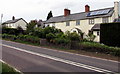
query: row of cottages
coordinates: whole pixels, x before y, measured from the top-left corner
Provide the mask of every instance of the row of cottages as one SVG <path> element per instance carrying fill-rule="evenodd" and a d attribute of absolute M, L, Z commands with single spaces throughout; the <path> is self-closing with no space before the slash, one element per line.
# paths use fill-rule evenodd
<path fill-rule="evenodd" d="M 74 14 L 69 14 L 71 13 L 69 9 L 64 9 L 64 15 L 55 17 L 51 17 L 50 19 L 46 21 L 48 23 L 46 24 L 50 26 L 54 26 L 59 29 L 60 29 L 64 32 L 69 31 L 73 32 L 77 32 L 78 33 L 79 31 L 83 31 L 81 32 L 85 33 L 85 34 L 84 38 L 89 32 L 93 31 L 92 32 L 96 37 L 94 41 L 99 42 L 100 40 L 100 24 L 103 23 L 109 23 L 114 21 L 114 19 L 119 17 L 118 12 L 119 14 L 118 10 L 119 12 L 118 8 L 119 10 L 119 2 L 114 2 L 114 7 L 107 8 L 101 9 L 90 11 L 90 6 L 86 5 L 85 8 L 85 12 L 78 13 Z"/>
<path fill-rule="evenodd" d="M 4 26 L 10 28 L 16 28 L 20 27 L 24 30 L 26 30 L 27 26 L 28 23 L 22 18 L 16 19 L 15 18 L 13 15 L 12 20 L 9 20 L 1 24 Z"/>

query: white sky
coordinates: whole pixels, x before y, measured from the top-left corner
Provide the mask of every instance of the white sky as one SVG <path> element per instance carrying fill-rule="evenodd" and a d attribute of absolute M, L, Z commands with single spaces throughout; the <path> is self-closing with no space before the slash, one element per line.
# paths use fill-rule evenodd
<path fill-rule="evenodd" d="M 104 8 L 113 7 L 114 5 L 114 1 L 120 1 L 118 0 L 98 0 L 100 1 L 94 0 L 0 0 L 0 14 L 3 14 L 3 21 L 11 20 L 12 16 L 15 16 L 15 18 L 24 18 L 28 23 L 31 20 L 38 19 L 36 20 L 43 19 L 41 20 L 46 20 L 47 14 L 48 16 L 49 11 L 52 11 L 54 17 L 55 16 L 59 16 L 64 14 L 64 8 L 67 8 L 71 10 L 71 13 L 75 13 L 84 12 L 85 8 L 84 7 L 87 3 L 90 7 L 90 10 L 92 10 Z"/>

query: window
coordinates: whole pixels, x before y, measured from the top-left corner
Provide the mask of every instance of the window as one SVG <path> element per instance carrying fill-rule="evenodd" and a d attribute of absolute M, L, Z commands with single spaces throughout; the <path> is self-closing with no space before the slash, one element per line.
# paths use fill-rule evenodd
<path fill-rule="evenodd" d="M 80 20 L 77 20 L 76 23 L 76 25 L 80 25 Z"/>
<path fill-rule="evenodd" d="M 98 30 L 97 33 L 98 37 L 100 34 L 100 32 Z"/>
<path fill-rule="evenodd" d="M 70 26 L 70 22 L 68 20 L 66 23 L 66 26 Z"/>
<path fill-rule="evenodd" d="M 94 19 L 89 19 L 89 24 L 94 24 Z"/>
<path fill-rule="evenodd" d="M 105 23 L 109 23 L 108 17 L 104 17 L 103 19 L 102 17 L 102 22 Z"/>

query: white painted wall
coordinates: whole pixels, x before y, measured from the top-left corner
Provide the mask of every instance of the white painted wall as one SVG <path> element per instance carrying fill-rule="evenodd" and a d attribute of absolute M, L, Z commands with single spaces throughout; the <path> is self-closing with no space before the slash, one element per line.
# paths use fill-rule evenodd
<path fill-rule="evenodd" d="M 26 30 L 27 26 L 27 23 L 21 19 L 22 20 L 20 20 L 15 23 L 5 24 L 7 27 L 12 28 L 17 28 L 19 26 L 24 30 Z"/>
<path fill-rule="evenodd" d="M 93 31 L 93 34 L 97 37 L 93 40 L 96 42 L 100 42 L 100 35 L 97 35 L 97 33 L 98 31 Z M 100 32 L 101 31 L 99 31 L 99 32 Z"/>

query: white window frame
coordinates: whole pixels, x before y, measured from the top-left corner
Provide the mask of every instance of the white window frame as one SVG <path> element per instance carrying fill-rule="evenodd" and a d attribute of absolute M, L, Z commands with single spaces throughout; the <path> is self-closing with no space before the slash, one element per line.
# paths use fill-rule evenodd
<path fill-rule="evenodd" d="M 76 20 L 76 26 L 80 25 L 80 20 Z"/>
<path fill-rule="evenodd" d="M 109 23 L 109 18 L 107 17 L 103 17 L 102 19 L 102 23 Z"/>
<path fill-rule="evenodd" d="M 94 18 L 90 19 L 89 20 L 89 24 L 93 25 L 95 22 Z"/>
<path fill-rule="evenodd" d="M 70 26 L 70 21 L 67 21 L 66 24 L 66 26 Z"/>

